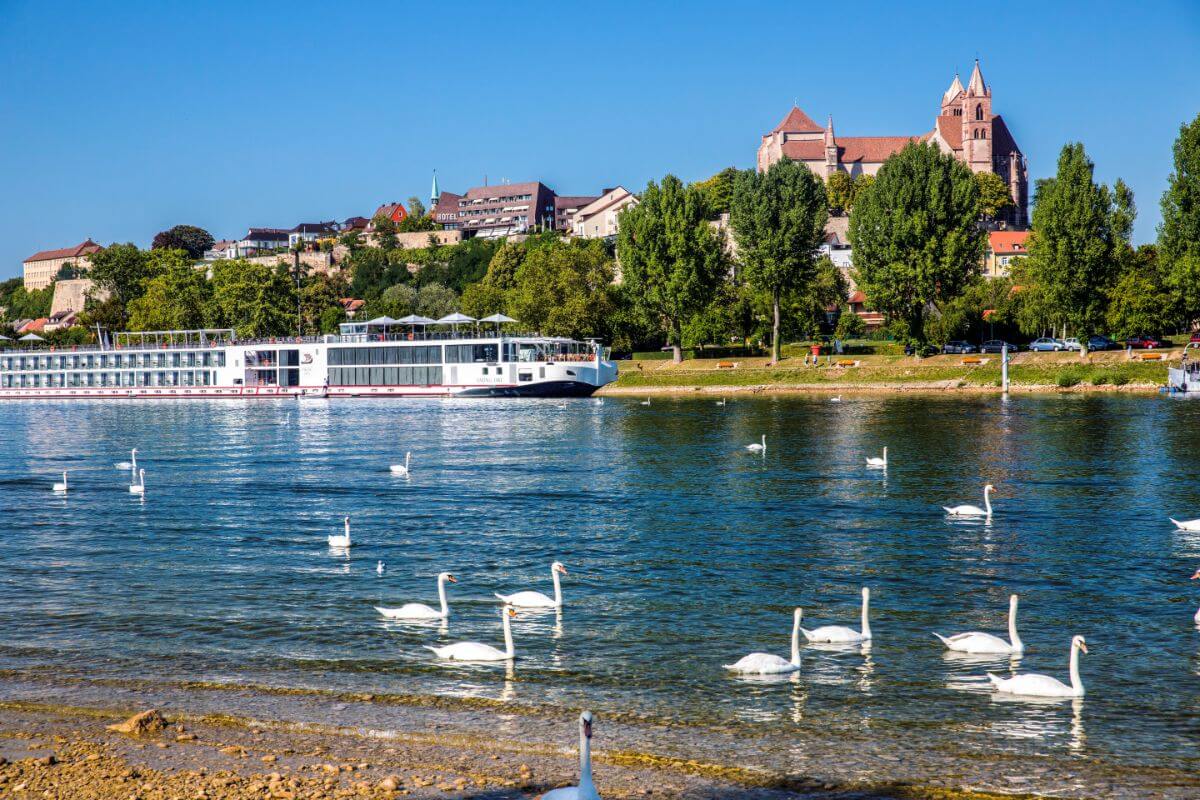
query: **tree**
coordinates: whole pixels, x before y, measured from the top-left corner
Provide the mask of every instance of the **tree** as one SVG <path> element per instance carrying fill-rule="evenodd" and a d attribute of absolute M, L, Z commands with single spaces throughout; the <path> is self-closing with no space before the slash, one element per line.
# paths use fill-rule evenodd
<path fill-rule="evenodd" d="M 124 320 L 123 309 L 134 299 L 141 294 L 143 281 L 152 276 L 153 271 L 147 254 L 131 243 L 119 244 L 115 243 L 91 255 L 92 268 L 89 275 L 97 286 L 107 292 L 116 302 L 118 308 L 122 310 L 118 316 Z"/>
<path fill-rule="evenodd" d="M 418 197 L 414 196 L 408 199 L 408 214 L 397 226 L 397 232 L 414 232 L 438 230 L 442 227 L 436 223 L 422 202 Z"/>
<path fill-rule="evenodd" d="M 401 318 L 415 313 L 417 306 L 417 289 L 410 284 L 397 284 L 388 288 L 383 292 L 378 301 L 371 306 L 371 317 L 386 315 L 395 318 Z"/>
<path fill-rule="evenodd" d="M 978 187 L 980 211 L 984 218 L 990 219 L 994 218 L 1002 211 L 1013 205 L 1008 186 L 1000 176 L 992 172 L 974 172 L 974 179 Z"/>
<path fill-rule="evenodd" d="M 851 207 L 852 209 L 855 202 L 869 191 L 875 180 L 875 175 L 862 173 L 853 180 L 853 191 Z"/>
<path fill-rule="evenodd" d="M 427 211 L 422 201 L 416 196 L 411 196 L 408 201 L 408 217 L 421 218 L 427 216 Z"/>
<path fill-rule="evenodd" d="M 209 318 L 211 327 L 233 328 L 239 337 L 283 336 L 295 331 L 297 305 L 294 283 L 286 268 L 272 268 L 265 265 L 239 259 L 215 263 L 212 269 L 212 300 Z"/>
<path fill-rule="evenodd" d="M 386 252 L 398 248 L 398 242 L 396 237 L 397 229 L 396 223 L 385 214 L 378 214 L 371 220 L 378 248 Z"/>
<path fill-rule="evenodd" d="M 840 314 L 834 335 L 838 339 L 844 341 L 856 338 L 861 338 L 866 332 L 866 326 L 865 321 L 848 307 L 844 307 Z"/>
<path fill-rule="evenodd" d="M 1110 290 L 1115 280 L 1118 266 L 1114 244 L 1112 194 L 1093 180 L 1093 166 L 1080 143 L 1071 143 L 1062 148 L 1055 177 L 1037 182 L 1028 257 L 1024 261 L 1022 273 L 1035 287 L 1040 306 L 1050 316 L 1051 327 L 1066 323 L 1082 338 L 1103 324 Z"/>
<path fill-rule="evenodd" d="M 1174 327 L 1178 320 L 1172 296 L 1164 278 L 1155 247 L 1151 245 L 1144 245 L 1133 252 L 1113 286 L 1106 318 L 1109 333 L 1119 338 L 1127 338 L 1140 334 L 1160 334 Z"/>
<path fill-rule="evenodd" d="M 942 154 L 935 145 L 912 143 L 886 160 L 870 187 L 856 199 L 848 234 L 853 245 L 858 287 L 866 294 L 874 308 L 902 324 L 910 341 L 924 341 L 924 320 L 928 306 L 954 298 L 980 270 L 984 244 L 983 233 L 979 227 L 979 189 L 968 167 L 950 155 Z"/>
<path fill-rule="evenodd" d="M 200 259 L 204 252 L 210 249 L 214 243 L 214 238 L 209 232 L 199 227 L 188 225 L 177 225 L 167 230 L 160 232 L 153 239 L 151 249 L 176 249 L 185 251 L 191 259 Z"/>
<path fill-rule="evenodd" d="M 524 324 L 546 335 L 580 338 L 603 336 L 608 329 L 609 319 L 614 309 L 611 286 L 614 275 L 614 265 L 601 240 L 590 240 L 583 242 L 561 242 L 532 249 L 518 270 L 514 286 L 508 296 L 511 314 Z"/>
<path fill-rule="evenodd" d="M 842 215 L 849 211 L 853 204 L 854 192 L 854 182 L 848 173 L 839 170 L 830 176 L 825 184 L 828 197 L 828 203 L 831 213 L 836 216 Z"/>
<path fill-rule="evenodd" d="M 765 173 L 743 172 L 736 183 L 730 221 L 737 241 L 739 258 L 743 265 L 743 276 L 750 285 L 770 296 L 772 311 L 772 362 L 780 360 L 781 299 L 785 293 L 801 289 L 815 278 L 817 251 L 824 239 L 824 227 L 829 218 L 824 184 L 803 164 L 784 159 L 774 163 Z"/>
<path fill-rule="evenodd" d="M 733 186 L 736 178 L 740 171 L 735 167 L 730 166 L 722 170 L 706 180 L 693 184 L 701 193 L 708 208 L 709 217 L 715 218 L 724 213 L 728 213 L 732 202 Z"/>
<path fill-rule="evenodd" d="M 677 362 L 682 360 L 682 329 L 689 319 L 706 307 L 726 271 L 721 240 L 708 222 L 708 208 L 703 193 L 696 186 L 686 187 L 674 175 L 667 175 L 660 184 L 649 183 L 642 195 L 641 202 L 621 212 L 617 248 L 623 279 L 634 301 L 646 316 L 658 321 Z"/>
<path fill-rule="evenodd" d="M 507 296 L 505 291 L 485 281 L 468 285 L 461 296 L 461 309 L 463 313 L 478 319 L 497 313 L 504 313 L 507 307 Z"/>
<path fill-rule="evenodd" d="M 1168 186 L 1161 199 L 1162 221 L 1158 231 L 1158 253 L 1165 283 L 1185 322 L 1193 323 L 1200 318 L 1200 114 L 1189 123 L 1182 125 L 1173 147 L 1173 170 L 1168 180 Z"/>
<path fill-rule="evenodd" d="M 159 274 L 144 281 L 144 293 L 130 302 L 128 306 L 128 328 L 135 331 L 158 330 L 189 330 L 204 328 L 212 298 L 212 292 L 203 272 L 194 269 L 186 265 L 176 264 L 166 268 Z"/>
<path fill-rule="evenodd" d="M 489 263 L 487 271 L 483 281 L 490 286 L 506 291 L 514 287 L 517 272 L 525 258 L 526 251 L 524 245 L 506 242 L 495 253 Z"/>
<path fill-rule="evenodd" d="M 303 332 L 307 335 L 338 332 L 338 325 L 345 319 L 345 310 L 340 300 L 348 295 L 349 289 L 346 279 L 343 275 L 318 272 L 303 282 L 300 293 L 300 301 Z"/>
<path fill-rule="evenodd" d="M 416 314 L 436 319 L 452 314 L 458 310 L 459 302 L 459 295 L 452 289 L 437 283 L 431 283 L 419 288 L 416 297 Z"/>

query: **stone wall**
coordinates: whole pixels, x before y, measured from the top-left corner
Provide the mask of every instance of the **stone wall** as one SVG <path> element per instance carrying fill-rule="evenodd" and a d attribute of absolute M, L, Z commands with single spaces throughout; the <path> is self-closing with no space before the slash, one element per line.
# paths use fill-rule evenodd
<path fill-rule="evenodd" d="M 95 293 L 101 299 L 107 296 L 107 292 L 97 291 L 94 282 L 89 279 L 61 280 L 55 283 L 50 314 L 52 316 L 62 311 L 71 310 L 77 312 L 83 311 L 88 293 Z"/>

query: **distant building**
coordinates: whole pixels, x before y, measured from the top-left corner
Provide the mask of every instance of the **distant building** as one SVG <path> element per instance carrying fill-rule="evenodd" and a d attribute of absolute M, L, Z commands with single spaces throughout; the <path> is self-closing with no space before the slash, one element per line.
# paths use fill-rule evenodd
<path fill-rule="evenodd" d="M 239 258 L 253 256 L 263 252 L 288 248 L 290 231 L 286 229 L 266 228 L 250 228 L 246 236 L 235 243 L 235 254 L 230 257 Z"/>
<path fill-rule="evenodd" d="M 237 242 L 230 240 L 222 240 L 214 243 L 213 246 L 204 252 L 202 258 L 209 261 L 234 258 L 237 250 Z"/>
<path fill-rule="evenodd" d="M 883 328 L 885 320 L 884 315 L 879 312 L 868 310 L 866 295 L 860 290 L 855 290 L 848 299 L 849 311 L 856 314 L 864 321 L 868 333 Z"/>
<path fill-rule="evenodd" d="M 571 234 L 579 238 L 596 238 L 613 239 L 618 233 L 618 216 L 624 209 L 637 205 L 640 199 L 623 187 L 619 186 L 611 189 L 606 189 L 602 195 L 576 211 L 571 218 Z"/>
<path fill-rule="evenodd" d="M 381 205 L 372 215 L 371 219 L 381 216 L 385 217 L 397 224 L 408 217 L 408 212 L 404 205 L 398 202 L 394 202 Z"/>
<path fill-rule="evenodd" d="M 103 249 L 89 238 L 76 246 L 38 252 L 23 261 L 23 286 L 28 291 L 40 290 L 50 286 L 64 265 L 72 264 L 81 272 L 90 268 L 91 264 L 89 256 Z"/>
<path fill-rule="evenodd" d="M 361 216 L 355 216 L 348 218 L 339 225 L 339 231 L 344 233 L 349 232 L 361 232 L 366 230 L 369 226 L 370 220 Z"/>
<path fill-rule="evenodd" d="M 992 172 L 1000 176 L 1008 186 L 1014 204 L 998 220 L 1020 229 L 1028 225 L 1028 177 L 1026 160 L 1001 116 L 992 113 L 992 90 L 984 80 L 977 60 L 965 89 L 956 75 L 941 99 L 933 130 L 920 135 L 852 137 L 836 135 L 831 116 L 823 127 L 795 106 L 772 131 L 762 137 L 758 150 L 757 167 L 761 172 L 784 157 L 803 163 L 823 179 L 840 170 L 854 177 L 863 174 L 876 174 L 885 160 L 911 142 L 933 142 L 944 152 L 967 164 L 973 172 Z"/>
<path fill-rule="evenodd" d="M 1015 260 L 1028 255 L 1027 242 L 1029 235 L 1028 231 L 990 231 L 985 250 L 983 276 L 989 278 L 1007 277 Z"/>
<path fill-rule="evenodd" d="M 554 229 L 560 232 L 567 233 L 572 231 L 572 221 L 577 212 L 583 207 L 597 200 L 599 196 L 555 196 L 554 203 Z"/>
<path fill-rule="evenodd" d="M 19 326 L 15 327 L 15 332 L 20 335 L 43 332 L 47 323 L 50 322 L 48 318 L 43 317 L 34 320 L 20 321 Z"/>
<path fill-rule="evenodd" d="M 450 193 L 442 193 L 435 211 L 435 219 L 449 229 L 462 231 L 465 238 L 475 237 L 499 237 L 519 234 L 539 229 L 553 229 L 555 225 L 555 193 L 541 182 L 524 183 L 474 187 L 455 201 Z"/>
<path fill-rule="evenodd" d="M 365 304 L 365 300 L 354 298 L 341 298 L 340 302 L 348 319 L 353 319 L 361 310 Z"/>
<path fill-rule="evenodd" d="M 43 332 L 51 332 L 62 329 L 69 328 L 77 324 L 77 316 L 75 311 L 70 309 L 54 313 L 52 313 L 43 327 Z"/>
<path fill-rule="evenodd" d="M 335 237 L 339 231 L 335 222 L 307 223 L 301 223 L 288 232 L 287 247 L 295 247 L 301 244 L 309 244 L 314 243 L 320 239 Z"/>

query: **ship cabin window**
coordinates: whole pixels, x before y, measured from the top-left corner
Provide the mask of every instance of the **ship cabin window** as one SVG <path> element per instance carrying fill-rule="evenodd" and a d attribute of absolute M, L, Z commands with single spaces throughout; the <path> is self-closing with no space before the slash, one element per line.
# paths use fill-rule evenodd
<path fill-rule="evenodd" d="M 497 343 L 487 343 L 483 344 L 446 345 L 446 363 L 496 363 L 499 359 L 499 349 Z"/>

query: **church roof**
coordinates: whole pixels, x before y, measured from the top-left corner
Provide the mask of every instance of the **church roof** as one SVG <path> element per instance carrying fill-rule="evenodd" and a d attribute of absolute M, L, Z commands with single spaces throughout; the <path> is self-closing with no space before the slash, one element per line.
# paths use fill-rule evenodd
<path fill-rule="evenodd" d="M 917 137 L 903 136 L 889 136 L 885 137 L 840 137 L 836 139 L 839 162 L 844 163 L 864 162 L 869 163 L 881 163 L 912 141 L 917 141 Z M 792 141 L 784 142 L 781 149 L 784 156 L 796 161 L 825 162 L 825 143 L 819 140 Z"/>
<path fill-rule="evenodd" d="M 964 88 L 957 73 L 956 73 L 950 86 L 945 93 L 943 97 L 943 105 L 951 101 L 961 93 L 964 91 Z"/>
<path fill-rule="evenodd" d="M 783 143 L 781 148 L 784 156 L 794 161 L 819 161 L 824 162 L 825 156 L 825 143 L 820 140 L 791 140 Z"/>
<path fill-rule="evenodd" d="M 789 133 L 799 133 L 820 132 L 825 130 L 816 123 L 798 107 L 794 106 L 791 110 L 779 124 L 773 129 L 772 133 L 784 132 Z"/>
<path fill-rule="evenodd" d="M 972 73 L 967 88 L 968 94 L 972 95 L 981 96 L 987 94 L 987 88 L 981 72 L 978 59 L 976 59 Z"/>
<path fill-rule="evenodd" d="M 992 132 L 993 140 L 992 151 L 994 155 L 1006 155 L 1013 152 L 1021 152 L 1005 123 L 1000 115 L 992 115 Z"/>
<path fill-rule="evenodd" d="M 962 150 L 962 117 L 952 115 L 941 115 L 937 117 L 936 128 L 931 134 L 936 133 L 954 150 Z"/>

